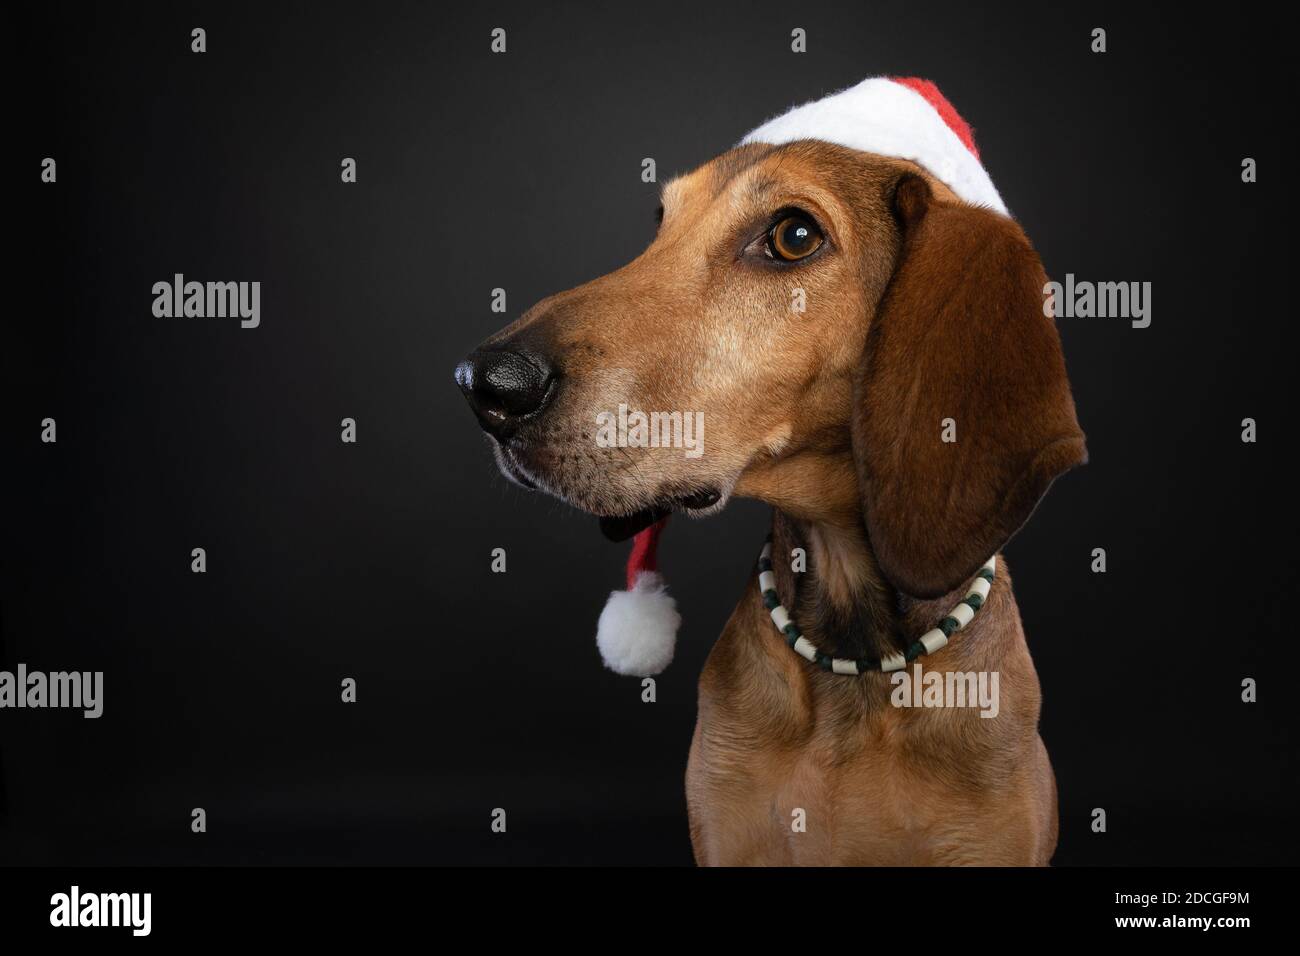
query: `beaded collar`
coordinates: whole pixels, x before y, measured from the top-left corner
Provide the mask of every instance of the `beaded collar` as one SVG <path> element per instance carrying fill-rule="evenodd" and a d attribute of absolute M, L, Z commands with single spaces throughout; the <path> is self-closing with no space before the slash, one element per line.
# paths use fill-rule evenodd
<path fill-rule="evenodd" d="M 770 612 L 774 624 L 784 637 L 787 644 L 803 657 L 827 671 L 839 674 L 858 675 L 870 671 L 890 672 L 900 670 L 918 657 L 935 652 L 947 644 L 950 637 L 971 621 L 990 591 L 996 568 L 996 557 L 991 557 L 974 577 L 966 595 L 936 627 L 924 634 L 907 648 L 906 653 L 892 653 L 879 660 L 867 657 L 849 659 L 832 657 L 819 651 L 813 643 L 805 638 L 779 599 L 771 561 L 772 537 L 769 533 L 758 562 L 760 591 L 764 605 Z"/>

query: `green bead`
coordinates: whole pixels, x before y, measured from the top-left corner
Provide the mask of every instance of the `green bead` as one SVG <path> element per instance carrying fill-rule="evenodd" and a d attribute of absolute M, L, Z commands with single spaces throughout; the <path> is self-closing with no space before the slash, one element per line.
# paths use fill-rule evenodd
<path fill-rule="evenodd" d="M 772 610 L 780 605 L 780 600 L 775 590 L 770 589 L 762 593 L 762 597 L 764 605 L 768 610 Z"/>

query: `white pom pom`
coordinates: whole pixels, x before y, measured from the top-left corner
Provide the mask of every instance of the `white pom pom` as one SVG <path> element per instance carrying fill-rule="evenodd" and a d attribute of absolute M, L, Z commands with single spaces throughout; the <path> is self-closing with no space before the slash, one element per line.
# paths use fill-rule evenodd
<path fill-rule="evenodd" d="M 644 677 L 660 673 L 672 662 L 676 638 L 681 621 L 674 599 L 667 594 L 663 578 L 656 572 L 644 571 L 639 574 L 632 591 L 617 591 L 612 593 L 598 621 L 597 644 L 606 666 L 619 674 Z"/>

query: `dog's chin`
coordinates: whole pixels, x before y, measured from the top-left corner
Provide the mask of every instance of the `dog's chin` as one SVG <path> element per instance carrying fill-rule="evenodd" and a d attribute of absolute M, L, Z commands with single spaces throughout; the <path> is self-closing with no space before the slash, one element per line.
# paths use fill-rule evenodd
<path fill-rule="evenodd" d="M 682 513 L 692 517 L 706 517 L 718 513 L 727 505 L 733 481 L 723 487 L 705 482 L 687 489 L 661 493 L 646 501 L 616 502 L 586 500 L 586 496 L 567 494 L 555 487 L 555 482 L 548 480 L 545 474 L 535 472 L 513 452 L 494 441 L 493 448 L 499 469 L 506 478 L 525 489 L 544 492 L 598 518 L 603 535 L 613 541 L 622 541 L 632 537 L 673 512 Z"/>

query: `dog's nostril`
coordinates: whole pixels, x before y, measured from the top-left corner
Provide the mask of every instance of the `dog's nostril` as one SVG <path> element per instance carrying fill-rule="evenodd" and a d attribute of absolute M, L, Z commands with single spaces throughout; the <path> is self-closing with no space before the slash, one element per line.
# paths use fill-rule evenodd
<path fill-rule="evenodd" d="M 492 353 L 484 362 L 479 375 L 481 390 L 488 398 L 495 401 L 506 414 L 518 416 L 532 413 L 538 410 L 544 400 L 551 381 L 550 369 L 541 366 L 536 360 L 520 353 L 508 352 Z"/>
<path fill-rule="evenodd" d="M 538 354 L 506 349 L 479 349 L 456 367 L 455 378 L 485 430 L 498 437 L 504 437 L 521 419 L 539 413 L 551 399 L 556 375 L 549 363 Z"/>

